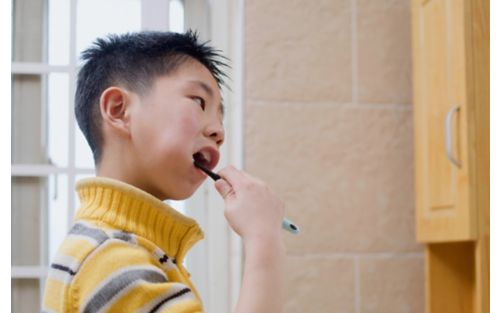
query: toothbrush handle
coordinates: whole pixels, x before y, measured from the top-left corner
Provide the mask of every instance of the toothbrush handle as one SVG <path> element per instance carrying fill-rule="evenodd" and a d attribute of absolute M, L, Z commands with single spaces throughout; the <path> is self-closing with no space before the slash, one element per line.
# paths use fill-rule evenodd
<path fill-rule="evenodd" d="M 291 221 L 285 217 L 282 222 L 282 228 L 287 231 L 293 234 L 298 234 L 300 231 L 299 227 L 297 226 Z"/>

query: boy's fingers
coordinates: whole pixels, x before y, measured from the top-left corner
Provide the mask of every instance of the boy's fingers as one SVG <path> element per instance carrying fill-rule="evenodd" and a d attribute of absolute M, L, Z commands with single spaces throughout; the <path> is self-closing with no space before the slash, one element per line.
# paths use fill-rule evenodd
<path fill-rule="evenodd" d="M 234 194 L 234 191 L 229 183 L 223 179 L 220 179 L 215 182 L 215 187 L 216 189 L 222 197 L 224 199 L 225 199 L 232 194 Z"/>
<path fill-rule="evenodd" d="M 246 178 L 246 177 L 243 172 L 230 165 L 224 168 L 217 173 L 218 174 L 232 186 L 234 186 L 238 185 L 238 182 Z"/>

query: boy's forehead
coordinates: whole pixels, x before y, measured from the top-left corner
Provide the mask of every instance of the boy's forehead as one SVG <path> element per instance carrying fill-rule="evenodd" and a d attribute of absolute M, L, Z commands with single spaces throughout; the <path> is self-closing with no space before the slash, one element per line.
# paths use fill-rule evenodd
<path fill-rule="evenodd" d="M 166 83 L 170 85 L 172 81 L 177 82 L 170 86 L 176 88 L 193 90 L 195 89 L 200 90 L 209 96 L 212 101 L 218 101 L 218 110 L 223 118 L 224 116 L 225 108 L 224 108 L 221 91 L 215 78 L 209 70 L 201 63 L 196 60 L 188 60 L 172 72 L 164 75 L 161 75 L 155 79 L 154 84 L 161 89 L 161 84 Z"/>
<path fill-rule="evenodd" d="M 212 97 L 214 97 L 218 91 L 214 91 L 212 87 L 211 87 L 205 82 L 199 79 L 191 79 L 187 81 L 187 83 L 196 86 L 194 87 L 199 87 L 202 89 Z M 219 95 L 220 97 L 220 93 L 219 91 Z"/>

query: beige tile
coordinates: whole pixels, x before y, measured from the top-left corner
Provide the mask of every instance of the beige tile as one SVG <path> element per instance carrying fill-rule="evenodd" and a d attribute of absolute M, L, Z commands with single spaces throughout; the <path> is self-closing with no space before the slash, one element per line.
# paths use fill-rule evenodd
<path fill-rule="evenodd" d="M 352 96 L 351 15 L 351 0 L 322 0 L 314 1 L 292 0 L 277 0 L 269 1 L 257 0 L 255 1 L 246 1 L 246 40 L 245 44 L 246 62 L 246 95 L 252 99 L 281 100 L 326 100 L 340 102 L 349 102 Z"/>
<path fill-rule="evenodd" d="M 395 109 L 367 108 L 362 106 L 321 104 L 309 105 L 297 104 L 256 103 L 247 106 L 246 125 L 245 163 L 248 171 L 268 182 L 287 203 L 287 216 L 295 221 L 303 230 L 299 236 L 286 235 L 287 245 L 291 253 L 353 252 L 360 251 L 418 251 L 421 247 L 415 243 L 412 112 L 407 110 Z"/>
<path fill-rule="evenodd" d="M 360 261 L 360 285 L 361 313 L 420 313 L 424 312 L 424 257 L 407 258 L 395 258 L 384 259 L 364 259 Z"/>
<path fill-rule="evenodd" d="M 354 276 L 353 261 L 348 259 L 342 260 L 319 258 L 297 257 L 287 258 L 286 268 L 285 307 L 284 312 L 291 313 L 315 312 L 342 313 L 354 313 Z"/>
<path fill-rule="evenodd" d="M 357 0 L 357 42 L 358 48 L 359 102 L 364 103 L 385 103 L 408 104 L 412 103 L 411 74 L 411 22 L 410 7 L 411 1 L 389 0 Z"/>

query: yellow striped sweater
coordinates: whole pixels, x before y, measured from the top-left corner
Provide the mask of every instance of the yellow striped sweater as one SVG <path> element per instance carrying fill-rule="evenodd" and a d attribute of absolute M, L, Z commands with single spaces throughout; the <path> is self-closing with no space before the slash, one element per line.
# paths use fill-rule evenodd
<path fill-rule="evenodd" d="M 113 179 L 99 177 L 80 180 L 76 187 L 82 204 L 77 212 L 75 222 L 59 249 L 50 267 L 45 287 L 42 311 L 47 313 L 64 312 L 160 312 L 191 313 L 203 311 L 200 297 L 189 279 L 189 274 L 183 266 L 183 259 L 189 249 L 198 241 L 203 238 L 203 233 L 195 221 L 184 216 L 153 196 L 135 187 Z"/>

